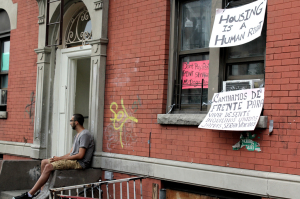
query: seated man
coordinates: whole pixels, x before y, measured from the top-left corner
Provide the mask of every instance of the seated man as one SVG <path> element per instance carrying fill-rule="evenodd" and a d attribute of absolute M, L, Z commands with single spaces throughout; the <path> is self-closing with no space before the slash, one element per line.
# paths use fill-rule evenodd
<path fill-rule="evenodd" d="M 72 129 L 77 131 L 77 135 L 74 138 L 74 143 L 70 153 L 60 157 L 55 157 L 48 159 L 42 160 L 41 165 L 41 170 L 42 172 L 40 177 L 32 189 L 28 192 L 16 197 L 13 197 L 13 199 L 30 199 L 38 190 L 42 188 L 47 181 L 50 175 L 51 171 L 55 170 L 74 169 L 84 169 L 90 166 L 91 160 L 94 150 L 94 142 L 93 137 L 89 131 L 83 127 L 84 119 L 81 114 L 74 114 L 71 119 L 70 122 Z"/>

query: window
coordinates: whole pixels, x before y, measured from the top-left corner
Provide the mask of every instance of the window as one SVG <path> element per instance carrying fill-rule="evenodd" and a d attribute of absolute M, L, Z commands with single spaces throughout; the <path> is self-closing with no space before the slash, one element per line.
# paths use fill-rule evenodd
<path fill-rule="evenodd" d="M 228 0 L 219 1 L 205 0 L 171 0 L 171 7 L 170 43 L 169 60 L 169 77 L 168 88 L 167 113 L 170 106 L 173 105 L 172 113 L 206 113 L 209 109 L 209 101 L 212 97 L 214 93 L 223 91 L 222 82 L 226 80 L 237 80 L 258 79 L 262 80 L 255 83 L 256 87 L 260 87 L 264 79 L 264 67 L 266 39 L 266 19 L 265 21 L 261 36 L 255 40 L 239 46 L 224 48 L 209 48 L 210 36 L 214 21 L 215 9 L 224 7 L 228 4 Z M 238 1 L 230 1 L 228 8 L 244 5 L 256 0 L 240 0 Z"/>
<path fill-rule="evenodd" d="M 224 49 L 225 53 L 226 65 L 226 80 L 233 80 L 256 79 L 262 80 L 257 82 L 260 84 L 254 85 L 257 87 L 262 86 L 264 81 L 264 74 L 265 74 L 264 70 L 265 66 L 264 62 L 265 58 L 266 40 L 266 18 L 265 20 L 261 36 L 254 40 L 248 43 L 238 46 L 227 48 Z M 236 2 L 233 1 L 229 3 L 228 8 L 236 7 L 250 3 L 255 0 L 241 0 Z"/>
<path fill-rule="evenodd" d="M 207 106 L 201 104 L 207 103 L 208 89 L 209 63 L 209 46 L 211 23 L 211 0 L 197 0 L 195 1 L 191 1 L 179 2 L 179 23 L 178 25 L 179 29 L 177 53 L 177 62 L 175 71 L 175 86 L 174 97 L 175 110 L 180 111 L 184 110 L 187 111 L 197 109 L 200 111 L 207 111 Z"/>
<path fill-rule="evenodd" d="M 10 49 L 10 25 L 8 16 L 6 12 L 6 11 L 0 9 L 0 111 L 6 111 L 7 98 L 8 78 L 9 65 Z"/>
<path fill-rule="evenodd" d="M 65 37 L 65 47 L 74 47 L 88 44 L 88 40 L 92 40 L 92 29 L 90 16 L 87 9 L 85 8 L 72 17 L 72 18 L 69 24 L 68 25 Z"/>

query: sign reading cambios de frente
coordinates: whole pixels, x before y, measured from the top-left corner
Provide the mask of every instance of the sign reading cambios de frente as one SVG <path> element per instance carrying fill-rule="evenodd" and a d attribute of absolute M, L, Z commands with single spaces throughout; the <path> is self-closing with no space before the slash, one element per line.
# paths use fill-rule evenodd
<path fill-rule="evenodd" d="M 211 107 L 208 113 L 205 118 L 198 127 L 199 128 L 211 129 L 218 130 L 224 130 L 241 131 L 254 130 L 260 117 L 264 102 L 264 88 L 260 88 L 256 89 L 251 89 L 217 93 L 214 94 Z"/>
<path fill-rule="evenodd" d="M 266 8 L 267 0 L 256 0 L 258 1 L 238 7 L 229 9 L 217 9 L 212 33 L 211 35 L 209 47 L 224 47 L 235 46 L 247 43 L 255 39 L 260 36 L 263 27 Z"/>

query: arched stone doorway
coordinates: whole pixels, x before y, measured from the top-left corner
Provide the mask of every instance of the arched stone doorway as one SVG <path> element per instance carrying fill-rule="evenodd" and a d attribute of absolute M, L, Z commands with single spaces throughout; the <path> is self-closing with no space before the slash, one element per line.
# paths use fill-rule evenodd
<path fill-rule="evenodd" d="M 104 102 L 105 70 L 106 60 L 107 30 L 108 6 L 109 1 L 106 2 L 85 0 L 82 1 L 74 0 L 65 1 L 64 8 L 63 45 L 48 47 L 45 46 L 46 31 L 46 25 L 45 20 L 41 20 L 45 14 L 46 4 L 41 0 L 37 0 L 40 7 L 39 20 L 40 24 L 39 37 L 39 49 L 35 50 L 38 55 L 36 109 L 35 118 L 34 143 L 32 153 L 32 158 L 46 158 L 55 155 L 60 155 L 70 151 L 72 140 L 72 133 L 69 127 L 69 119 L 73 113 L 88 110 L 85 114 L 88 118 L 87 127 L 94 135 L 96 142 L 96 150 L 101 152 L 102 148 L 102 141 Z M 91 32 L 92 36 L 87 35 L 83 35 L 84 41 L 70 42 L 68 28 L 79 14 L 84 12 L 89 15 L 90 20 L 85 25 L 91 24 Z M 57 40 L 59 27 L 49 28 L 49 39 L 53 44 Z M 49 17 L 50 21 L 55 21 L 60 16 L 58 2 L 57 8 L 50 12 Z M 85 85 L 82 89 L 78 87 L 79 83 L 77 81 L 81 78 L 76 75 L 85 73 Z M 87 90 L 89 91 L 88 97 L 78 99 L 79 93 Z M 84 109 L 77 105 L 79 104 L 84 104 Z M 90 65 L 87 67 L 81 67 L 78 65 L 85 66 Z M 83 68 L 83 72 L 78 69 Z"/>

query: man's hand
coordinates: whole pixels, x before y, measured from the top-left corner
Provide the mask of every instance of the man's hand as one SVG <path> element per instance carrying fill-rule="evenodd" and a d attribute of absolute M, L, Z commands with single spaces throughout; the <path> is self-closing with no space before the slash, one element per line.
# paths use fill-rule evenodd
<path fill-rule="evenodd" d="M 59 157 L 54 156 L 51 158 L 50 159 L 50 163 L 61 160 L 79 160 L 83 158 L 85 154 L 86 150 L 86 148 L 79 148 L 79 153 L 74 155 L 70 156 L 70 154 L 67 154 L 63 156 Z"/>
<path fill-rule="evenodd" d="M 61 160 L 63 159 L 60 157 L 53 156 L 53 158 L 50 158 L 50 163 Z"/>

